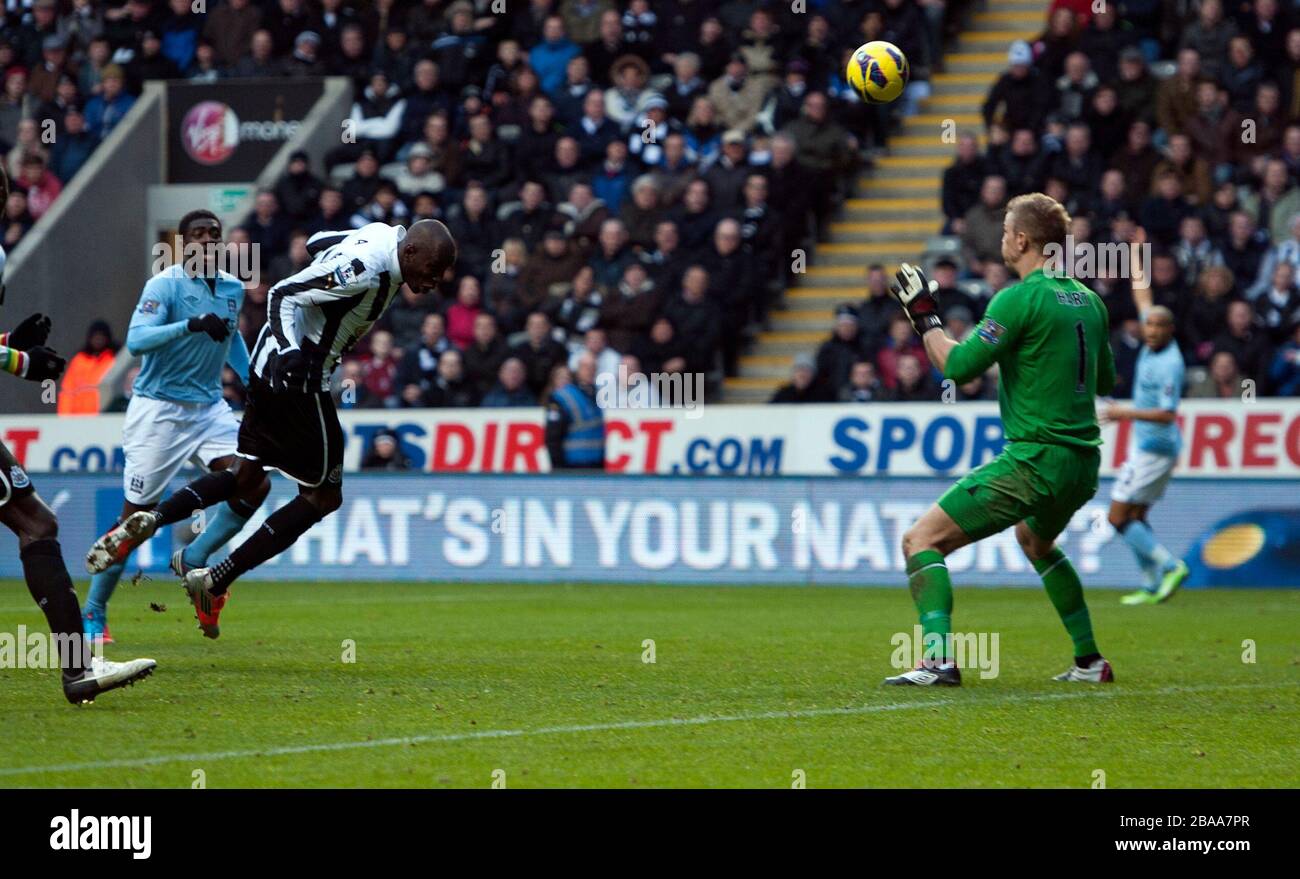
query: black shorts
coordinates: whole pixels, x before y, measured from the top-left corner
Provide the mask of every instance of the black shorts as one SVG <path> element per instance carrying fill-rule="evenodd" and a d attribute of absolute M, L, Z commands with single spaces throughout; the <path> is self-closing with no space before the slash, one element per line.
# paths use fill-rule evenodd
<path fill-rule="evenodd" d="M 0 440 L 0 507 L 12 500 L 24 498 L 34 493 L 34 488 L 29 477 L 12 453 L 4 443 Z"/>
<path fill-rule="evenodd" d="M 303 485 L 315 487 L 326 483 L 336 485 L 341 484 L 344 436 L 331 394 L 323 391 L 305 394 L 273 392 L 267 383 L 257 378 L 251 378 L 238 438 L 239 456 L 257 461 L 265 467 L 276 469 Z"/>

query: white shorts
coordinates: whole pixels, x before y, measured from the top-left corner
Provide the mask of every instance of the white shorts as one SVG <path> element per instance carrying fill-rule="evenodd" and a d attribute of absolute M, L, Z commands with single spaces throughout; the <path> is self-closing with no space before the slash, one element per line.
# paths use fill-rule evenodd
<path fill-rule="evenodd" d="M 1175 456 L 1168 456 L 1140 450 L 1136 450 L 1122 465 L 1120 473 L 1112 489 L 1111 500 L 1123 503 L 1149 506 L 1160 500 L 1172 475 L 1177 460 Z"/>
<path fill-rule="evenodd" d="M 235 454 L 239 425 L 227 403 L 223 399 L 211 404 L 190 404 L 158 400 L 135 396 L 128 405 L 123 432 L 123 449 L 125 458 L 124 489 L 126 500 L 133 504 L 149 507 L 160 500 L 168 484 L 188 461 L 205 471 L 212 460 Z"/>

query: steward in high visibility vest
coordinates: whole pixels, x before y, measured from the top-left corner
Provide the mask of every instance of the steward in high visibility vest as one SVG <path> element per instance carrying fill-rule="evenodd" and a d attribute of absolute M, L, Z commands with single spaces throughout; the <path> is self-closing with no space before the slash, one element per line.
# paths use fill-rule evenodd
<path fill-rule="evenodd" d="M 553 392 L 548 404 L 546 426 L 546 445 L 551 458 L 552 469 L 592 468 L 604 469 L 604 425 L 603 414 L 596 401 L 596 389 L 593 383 L 581 381 L 594 372 L 594 368 L 585 370 L 580 363 L 575 380 Z"/>

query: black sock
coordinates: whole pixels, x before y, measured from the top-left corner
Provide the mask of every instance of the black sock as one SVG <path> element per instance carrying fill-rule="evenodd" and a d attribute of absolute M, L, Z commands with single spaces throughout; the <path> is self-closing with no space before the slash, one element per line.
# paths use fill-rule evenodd
<path fill-rule="evenodd" d="M 82 636 L 81 610 L 75 590 L 62 556 L 59 542 L 52 537 L 31 542 L 19 551 L 29 592 L 44 614 L 53 635 L 61 636 L 58 641 L 60 664 L 66 677 L 77 677 L 83 672 L 85 658 L 89 655 Z"/>
<path fill-rule="evenodd" d="M 233 512 L 245 519 L 250 518 L 255 514 L 260 504 L 255 504 L 245 499 L 237 497 L 233 497 L 227 502 Z"/>
<path fill-rule="evenodd" d="M 1092 653 L 1085 656 L 1079 657 L 1075 656 L 1075 665 L 1080 668 L 1087 669 L 1093 662 L 1102 658 L 1101 653 Z"/>
<path fill-rule="evenodd" d="M 287 549 L 303 534 L 322 518 L 317 508 L 300 494 L 267 518 L 254 534 L 232 552 L 228 558 L 212 568 L 213 585 L 211 592 L 216 595 L 224 594 L 232 582 L 244 573 L 259 565 Z"/>
<path fill-rule="evenodd" d="M 206 474 L 185 486 L 159 504 L 155 511 L 159 518 L 159 526 L 172 524 L 188 518 L 197 510 L 211 506 L 232 496 L 236 488 L 236 476 L 231 470 L 220 470 Z"/>

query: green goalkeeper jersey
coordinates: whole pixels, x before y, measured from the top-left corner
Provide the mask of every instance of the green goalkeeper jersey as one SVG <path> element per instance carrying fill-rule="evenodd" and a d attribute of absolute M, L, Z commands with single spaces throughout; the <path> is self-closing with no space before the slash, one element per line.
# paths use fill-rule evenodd
<path fill-rule="evenodd" d="M 999 367 L 999 405 L 1006 439 L 1013 441 L 1095 447 L 1101 444 L 1094 397 L 1111 393 L 1115 379 L 1115 364 L 1108 337 L 1108 314 L 1099 296 L 1072 278 L 1046 276 L 1041 269 L 1029 273 L 1022 281 L 996 294 L 974 332 L 950 352 L 944 375 L 961 385 L 974 379 L 996 362 Z"/>

